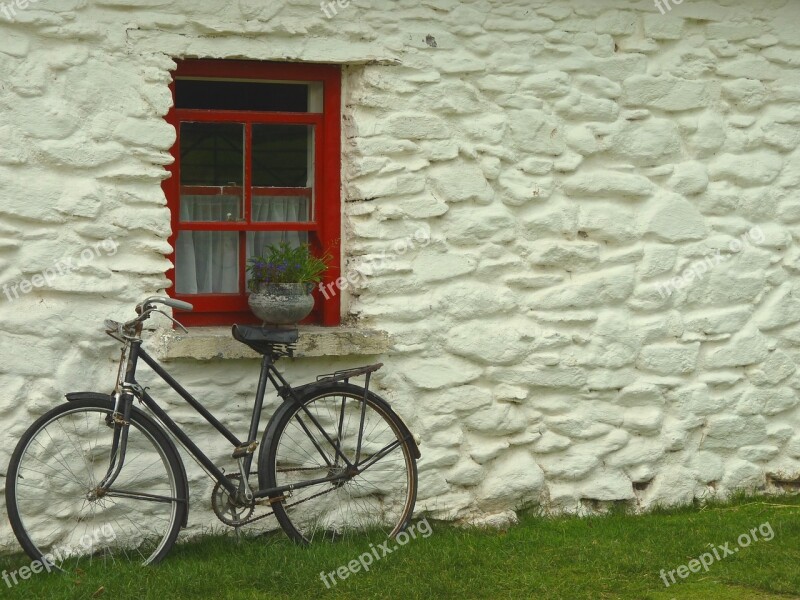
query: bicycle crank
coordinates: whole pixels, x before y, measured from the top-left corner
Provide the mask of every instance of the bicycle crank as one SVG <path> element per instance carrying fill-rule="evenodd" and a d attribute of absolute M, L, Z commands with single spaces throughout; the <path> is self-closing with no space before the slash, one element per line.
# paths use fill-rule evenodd
<path fill-rule="evenodd" d="M 226 489 L 217 481 L 212 491 L 212 507 L 216 515 L 221 521 L 227 525 L 235 527 L 239 527 L 248 523 L 255 509 L 255 500 L 244 504 L 230 495 Z M 241 476 L 238 474 L 225 475 L 229 480 L 241 480 Z"/>

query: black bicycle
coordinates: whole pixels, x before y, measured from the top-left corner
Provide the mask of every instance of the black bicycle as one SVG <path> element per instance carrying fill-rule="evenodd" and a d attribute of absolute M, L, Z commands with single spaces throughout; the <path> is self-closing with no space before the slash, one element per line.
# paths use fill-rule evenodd
<path fill-rule="evenodd" d="M 287 536 L 301 544 L 328 537 L 339 537 L 356 530 L 382 530 L 392 538 L 408 525 L 416 499 L 418 446 L 407 427 L 384 400 L 369 390 L 370 375 L 383 365 L 375 364 L 319 376 L 315 382 L 292 388 L 274 366 L 279 357 L 291 356 L 299 331 L 234 325 L 233 337 L 264 355 L 247 440 L 240 440 L 185 389 L 142 348 L 142 325 L 154 311 L 166 315 L 158 304 L 191 311 L 191 304 L 164 297 L 150 297 L 136 307 L 137 317 L 125 323 L 106 321 L 106 332 L 123 343 L 116 386 L 111 394 L 84 392 L 66 394 L 67 402 L 45 413 L 24 433 L 11 457 L 6 484 L 6 507 L 16 538 L 29 556 L 53 565 L 59 557 L 125 555 L 150 565 L 167 555 L 188 518 L 189 490 L 185 469 L 171 434 L 216 482 L 210 498 L 214 512 L 223 523 L 238 528 L 274 514 Z M 229 474 L 213 463 L 136 380 L 136 370 L 141 359 L 231 444 L 238 471 Z M 267 381 L 284 401 L 271 417 L 259 445 L 259 425 Z M 251 486 L 251 467 L 258 448 L 257 489 Z M 365 376 L 365 386 L 350 384 L 350 378 Z M 137 399 L 149 412 L 133 405 Z"/>

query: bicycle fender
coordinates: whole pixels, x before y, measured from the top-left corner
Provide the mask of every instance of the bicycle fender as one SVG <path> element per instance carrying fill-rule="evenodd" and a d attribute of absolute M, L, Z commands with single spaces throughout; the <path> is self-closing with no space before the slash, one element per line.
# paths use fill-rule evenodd
<path fill-rule="evenodd" d="M 132 410 L 141 420 L 146 421 L 156 429 L 160 430 L 164 435 L 165 440 L 177 457 L 182 476 L 180 484 L 183 488 L 184 496 L 186 500 L 187 508 L 182 526 L 184 528 L 188 525 L 189 503 L 189 494 L 187 473 L 181 456 L 172 438 L 157 421 L 138 408 L 133 405 Z M 109 403 L 113 407 L 114 403 L 114 399 L 111 395 L 97 392 L 73 392 L 64 394 L 68 402 L 83 400 L 95 400 Z"/>
<path fill-rule="evenodd" d="M 403 437 L 408 441 L 413 457 L 418 460 L 421 456 L 416 440 L 404 422 L 391 407 L 387 401 L 370 391 L 369 393 L 372 399 L 379 403 L 385 411 L 395 418 L 401 430 Z M 324 382 L 312 382 L 292 389 L 298 398 L 305 395 L 314 393 L 319 389 L 331 386 L 331 382 L 326 381 Z M 294 403 L 291 398 L 287 398 L 278 410 L 289 410 Z M 277 423 L 278 419 L 276 417 L 273 422 Z"/>

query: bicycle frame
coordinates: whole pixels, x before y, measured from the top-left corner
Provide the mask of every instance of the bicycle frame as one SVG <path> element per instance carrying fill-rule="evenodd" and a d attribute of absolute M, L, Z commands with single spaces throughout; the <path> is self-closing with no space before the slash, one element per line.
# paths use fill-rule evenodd
<path fill-rule="evenodd" d="M 276 368 L 273 358 L 266 353 L 262 358 L 261 369 L 248 436 L 248 442 L 243 442 L 223 424 L 142 348 L 140 339 L 129 339 L 121 360 L 121 365 L 128 357 L 121 391 L 117 389 L 116 402 L 113 418 L 115 425 L 109 470 L 97 489 L 108 490 L 121 471 L 124 462 L 129 419 L 134 398 L 138 398 L 217 482 L 235 497 L 239 486 L 223 473 L 138 383 L 135 377 L 139 359 L 143 361 L 164 381 L 237 449 L 257 439 L 267 381 L 270 382 L 283 400 L 291 399 L 297 401 L 296 390 L 306 386 L 293 389 Z M 253 498 L 261 498 L 278 495 L 290 490 L 342 479 L 343 475 L 339 474 L 300 483 L 253 491 Z M 329 443 L 333 449 L 337 458 L 343 461 L 349 471 L 355 468 L 313 415 L 303 406 L 304 413 Z M 251 473 L 253 451 L 243 457 L 244 470 L 248 480 Z M 326 462 L 332 466 L 326 455 L 311 435 L 308 435 Z M 366 371 L 368 387 L 370 371 Z"/>

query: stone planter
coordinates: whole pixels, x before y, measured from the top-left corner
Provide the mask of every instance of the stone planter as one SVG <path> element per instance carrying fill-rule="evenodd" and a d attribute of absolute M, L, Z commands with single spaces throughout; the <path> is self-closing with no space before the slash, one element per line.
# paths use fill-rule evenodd
<path fill-rule="evenodd" d="M 248 298 L 248 303 L 251 310 L 255 315 L 264 321 L 264 325 L 293 325 L 309 315 L 314 305 L 314 299 L 311 293 L 313 284 L 289 283 L 276 283 L 261 285 L 257 291 L 251 293 Z"/>

